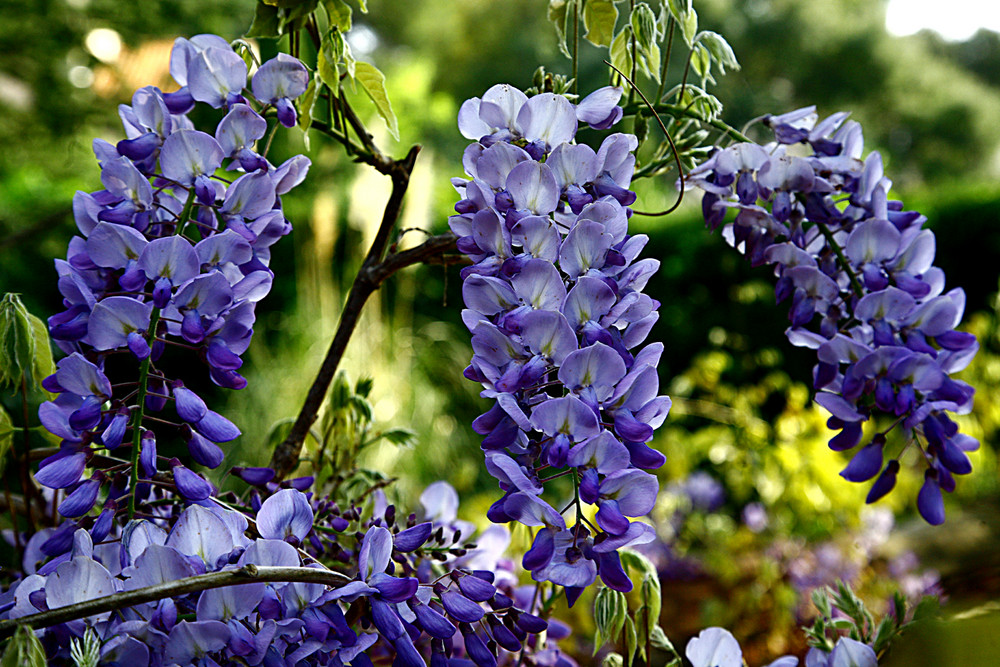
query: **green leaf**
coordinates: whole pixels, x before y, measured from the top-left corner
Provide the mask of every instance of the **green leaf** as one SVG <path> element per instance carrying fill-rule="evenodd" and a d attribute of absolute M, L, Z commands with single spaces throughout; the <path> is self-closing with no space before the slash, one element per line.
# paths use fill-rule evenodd
<path fill-rule="evenodd" d="M 683 24 L 687 13 L 692 10 L 692 0 L 666 0 L 667 7 L 670 13 L 679 24 Z"/>
<path fill-rule="evenodd" d="M 601 667 L 623 667 L 624 663 L 624 659 L 623 656 L 615 652 L 611 652 L 604 657 L 601 664 Z"/>
<path fill-rule="evenodd" d="M 309 148 L 309 137 L 308 132 L 311 126 L 313 118 L 313 113 L 319 89 L 322 84 L 317 73 L 311 78 L 306 90 L 297 100 L 298 110 L 298 124 L 304 133 L 304 140 L 307 151 Z"/>
<path fill-rule="evenodd" d="M 600 636 L 606 641 L 617 643 L 620 638 L 627 614 L 627 599 L 623 593 L 603 586 L 595 596 L 595 625 Z M 600 648 L 600 645 L 595 645 L 595 651 Z"/>
<path fill-rule="evenodd" d="M 402 428 L 397 428 L 383 432 L 380 437 L 395 445 L 400 446 L 408 447 L 414 444 L 416 437 L 416 433 L 410 429 Z"/>
<path fill-rule="evenodd" d="M 694 47 L 694 39 L 696 35 L 698 26 L 698 21 L 697 12 L 691 7 L 684 15 L 683 20 L 679 20 L 682 32 L 683 39 L 689 48 Z"/>
<path fill-rule="evenodd" d="M 45 378 L 55 373 L 56 369 L 51 350 L 50 339 L 46 323 L 29 312 L 29 318 L 31 325 L 35 348 L 32 364 L 32 376 L 39 387 Z"/>
<path fill-rule="evenodd" d="M 658 624 L 652 627 L 650 642 L 652 646 L 659 649 L 670 653 L 674 655 L 678 655 L 674 646 L 667 636 L 662 628 Z"/>
<path fill-rule="evenodd" d="M 912 620 L 914 622 L 920 621 L 926 619 L 932 618 L 938 614 L 940 605 L 940 601 L 936 596 L 928 595 L 923 597 L 914 610 Z"/>
<path fill-rule="evenodd" d="M 355 394 L 367 398 L 370 394 L 375 380 L 371 377 L 363 377 L 358 379 L 355 385 Z"/>
<path fill-rule="evenodd" d="M 630 21 L 635 34 L 639 48 L 648 52 L 655 44 L 657 40 L 657 28 L 655 15 L 647 3 L 641 2 L 634 9 L 630 17 Z"/>
<path fill-rule="evenodd" d="M 358 0 L 359 7 L 363 14 L 368 12 L 367 5 L 367 0 Z"/>
<path fill-rule="evenodd" d="M 399 137 L 397 120 L 386 91 L 384 74 L 373 65 L 363 61 L 358 61 L 355 66 L 355 73 L 354 78 L 362 87 L 365 92 L 375 105 L 378 112 L 385 122 L 392 137 L 398 141 Z"/>
<path fill-rule="evenodd" d="M 896 622 L 892 616 L 887 615 L 881 619 L 875 635 L 872 647 L 876 654 L 881 654 L 888 646 L 897 633 Z"/>
<path fill-rule="evenodd" d="M 702 44 L 707 48 L 720 73 L 724 76 L 727 67 L 733 70 L 740 70 L 740 65 L 732 48 L 722 35 L 715 32 L 706 30 L 698 33 L 695 38 L 695 43 Z"/>
<path fill-rule="evenodd" d="M 618 17 L 618 10 L 612 0 L 589 0 L 583 8 L 583 21 L 586 32 L 584 37 L 596 46 L 610 47 Z"/>
<path fill-rule="evenodd" d="M 650 622 L 649 608 L 643 604 L 634 614 L 635 624 L 635 630 L 639 654 L 643 660 L 647 660 L 646 647 L 647 639 L 650 635 L 649 621 Z"/>
<path fill-rule="evenodd" d="M 0 387 L 6 386 L 19 388 L 24 379 L 32 375 L 31 366 L 35 351 L 35 343 L 28 312 L 17 294 L 7 293 L 0 302 Z"/>
<path fill-rule="evenodd" d="M 29 385 L 39 387 L 43 379 L 55 372 L 48 332 L 44 322 L 27 311 L 18 295 L 7 293 L 0 302 L 0 388 L 7 387 L 19 388 L 26 379 Z"/>
<path fill-rule="evenodd" d="M 46 667 L 47 661 L 43 647 L 31 628 L 24 625 L 18 625 L 15 634 L 8 644 L 0 660 L 0 667 Z"/>
<path fill-rule="evenodd" d="M 631 76 L 632 64 L 631 42 L 632 30 L 631 25 L 625 25 L 619 32 L 613 40 L 609 50 L 611 64 L 621 72 L 627 76 Z"/>
<path fill-rule="evenodd" d="M 695 44 L 692 51 L 691 58 L 691 62 L 692 68 L 699 77 L 703 79 L 710 79 L 711 56 L 707 48 L 701 44 Z"/>
<path fill-rule="evenodd" d="M 246 37 L 259 38 L 278 38 L 281 34 L 281 22 L 279 18 L 279 11 L 277 7 L 271 6 L 260 0 L 256 7 L 252 24 L 246 34 Z"/>
<path fill-rule="evenodd" d="M 344 34 L 352 28 L 352 9 L 342 0 L 321 0 L 326 11 L 330 21 L 330 25 L 336 27 Z"/>
<path fill-rule="evenodd" d="M 631 618 L 627 616 L 624 626 L 625 642 L 627 658 L 626 665 L 632 665 L 638 646 L 638 639 L 635 624 Z"/>
<path fill-rule="evenodd" d="M 570 12 L 568 11 L 569 3 L 567 0 L 550 0 L 547 12 L 547 18 L 552 23 L 557 35 L 557 42 L 560 50 L 566 58 L 572 58 L 566 42 L 566 26 Z"/>

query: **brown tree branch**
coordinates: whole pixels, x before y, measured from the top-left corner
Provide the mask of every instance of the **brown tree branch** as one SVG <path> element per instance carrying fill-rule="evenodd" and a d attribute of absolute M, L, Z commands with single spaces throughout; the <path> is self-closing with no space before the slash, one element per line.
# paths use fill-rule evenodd
<path fill-rule="evenodd" d="M 0 638 L 12 635 L 19 624 L 35 628 L 44 628 L 97 614 L 164 599 L 215 588 L 261 582 L 301 582 L 322 584 L 335 588 L 340 588 L 352 580 L 347 575 L 325 569 L 301 567 L 263 566 L 248 564 L 238 569 L 206 573 L 129 591 L 125 591 L 14 619 L 0 621 Z"/>
<path fill-rule="evenodd" d="M 384 259 L 393 229 L 399 217 L 412 170 L 420 147 L 415 145 L 404 159 L 391 162 L 391 166 L 383 170 L 376 166 L 380 172 L 388 174 L 392 180 L 392 189 L 384 210 L 380 226 L 350 290 L 335 333 L 325 358 L 308 393 L 297 418 L 285 440 L 277 446 L 269 464 L 275 471 L 277 479 L 282 479 L 294 471 L 298 464 L 303 443 L 317 417 L 324 399 L 368 298 L 384 280 L 400 269 L 440 253 L 454 244 L 454 235 L 446 234 L 431 239 L 415 248 L 390 255 Z"/>

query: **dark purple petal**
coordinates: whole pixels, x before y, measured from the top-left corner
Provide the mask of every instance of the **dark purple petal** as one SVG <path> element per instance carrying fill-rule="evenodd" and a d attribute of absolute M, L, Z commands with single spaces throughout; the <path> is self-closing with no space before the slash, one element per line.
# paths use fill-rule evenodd
<path fill-rule="evenodd" d="M 632 590 L 633 584 L 622 567 L 618 553 L 614 551 L 598 554 L 598 571 L 602 580 L 608 587 L 618 591 L 626 593 Z"/>
<path fill-rule="evenodd" d="M 130 414 L 127 408 L 121 408 L 115 415 L 106 429 L 101 435 L 101 442 L 106 448 L 111 449 L 117 448 L 121 443 L 127 428 Z"/>
<path fill-rule="evenodd" d="M 403 602 L 414 597 L 418 587 L 418 580 L 412 577 L 398 578 L 380 572 L 374 574 L 371 578 L 370 582 L 371 586 L 377 589 L 384 600 L 394 603 Z"/>
<path fill-rule="evenodd" d="M 205 416 L 194 424 L 195 429 L 200 433 L 213 442 L 219 443 L 228 442 L 238 437 L 242 433 L 232 422 L 211 410 L 207 410 Z"/>
<path fill-rule="evenodd" d="M 178 464 L 173 466 L 174 481 L 181 496 L 187 500 L 192 501 L 204 500 L 213 494 L 214 489 L 212 485 L 202 477 L 182 465 Z"/>
<path fill-rule="evenodd" d="M 853 482 L 861 482 L 869 480 L 879 473 L 882 467 L 884 438 L 876 438 L 872 443 L 859 450 L 840 474 L 844 478 Z"/>
<path fill-rule="evenodd" d="M 91 479 L 83 482 L 59 504 L 58 510 L 61 515 L 67 517 L 74 518 L 82 516 L 88 513 L 93 507 L 95 503 L 102 484 L 97 479 Z"/>
<path fill-rule="evenodd" d="M 430 536 L 434 525 L 430 522 L 424 522 L 402 531 L 394 536 L 393 542 L 396 549 L 403 552 L 409 552 L 418 548 L 424 544 Z"/>
<path fill-rule="evenodd" d="M 470 623 L 476 622 L 483 618 L 485 612 L 483 608 L 463 595 L 453 591 L 445 591 L 441 596 L 441 601 L 448 615 L 461 622 Z"/>
<path fill-rule="evenodd" d="M 930 525 L 941 525 L 945 519 L 945 513 L 943 499 L 936 471 L 929 469 L 925 475 L 925 480 L 917 497 L 917 506 L 920 514 Z"/>

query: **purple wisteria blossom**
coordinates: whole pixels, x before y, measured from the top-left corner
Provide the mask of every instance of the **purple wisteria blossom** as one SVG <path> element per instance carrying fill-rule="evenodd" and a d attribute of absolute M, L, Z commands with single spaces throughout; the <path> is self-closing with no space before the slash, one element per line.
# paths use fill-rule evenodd
<path fill-rule="evenodd" d="M 66 356 L 44 386 L 58 396 L 40 407 L 41 424 L 62 440 L 59 452 L 43 461 L 35 479 L 45 486 L 67 490 L 59 510 L 65 517 L 85 517 L 102 498 L 112 515 L 134 505 L 136 494 L 149 493 L 144 480 L 175 484 L 182 498 L 201 502 L 214 492 L 213 486 L 181 462 L 156 455 L 170 442 L 184 443 L 194 462 L 214 469 L 225 457 L 219 445 L 240 436 L 239 428 L 213 411 L 183 381 L 195 387 L 199 368 L 218 386 L 241 389 L 246 383 L 239 370 L 253 331 L 255 305 L 271 289 L 270 246 L 290 231 L 279 198 L 303 179 L 310 163 L 301 155 L 275 169 L 255 148 L 270 123 L 261 113 L 277 104 L 287 116 L 293 99 L 303 92 L 304 65 L 285 55 L 260 67 L 253 84 L 267 99 L 247 94 L 247 67 L 225 40 L 210 34 L 175 41 L 170 70 L 182 90 L 166 95 L 153 86 L 140 89 L 119 111 L 127 138 L 115 145 L 97 139 L 94 144 L 104 189 L 74 196 L 74 212 L 80 235 L 71 240 L 66 260 L 55 262 L 65 310 L 49 319 L 50 332 Z M 106 474 L 98 469 L 87 480 L 80 477 L 97 452 L 105 449 L 130 460 L 136 474 Z M 169 344 L 194 351 L 185 378 L 174 377 L 161 361 Z M 197 130 L 186 114 L 199 102 L 229 111 L 216 113 L 218 125 L 212 133 Z M 139 380 L 113 385 L 106 375 L 110 366 L 121 367 L 120 357 L 139 367 Z M 234 181 L 216 174 L 223 167 L 236 172 Z M 196 637 L 198 629 L 187 629 L 184 637 Z"/>
<path fill-rule="evenodd" d="M 979 348 L 975 336 L 958 330 L 966 299 L 960 287 L 946 291 L 943 271 L 933 265 L 936 243 L 923 215 L 887 198 L 892 182 L 884 175 L 880 154 L 873 152 L 863 159 L 862 127 L 841 112 L 819 122 L 813 106 L 778 116 L 765 116 L 762 123 L 774 131 L 776 142 L 763 146 L 745 143 L 720 150 L 688 175 L 686 185 L 704 190 L 702 205 L 707 224 L 713 229 L 724 223 L 728 210 L 736 210 L 735 219 L 724 227 L 723 236 L 755 265 L 774 265 L 777 301 L 790 300 L 788 337 L 794 345 L 815 349 L 819 360 L 814 370 L 816 401 L 830 412 L 829 427 L 840 431 L 828 444 L 836 451 L 857 450 L 841 475 L 852 482 L 875 480 L 866 500 L 871 503 L 892 491 L 900 467 L 899 458 L 909 448 L 917 451 L 926 475 L 916 503 L 922 518 L 934 525 L 944 522 L 943 493 L 955 490 L 955 475 L 970 474 L 972 467 L 967 454 L 980 446 L 976 439 L 961 433 L 949 413 L 963 414 L 971 411 L 974 389 L 951 376 L 966 367 Z M 794 156 L 785 146 L 803 142 L 813 153 L 805 157 Z M 903 444 L 888 444 L 887 434 L 897 431 Z"/>
<path fill-rule="evenodd" d="M 572 591 L 571 601 L 598 576 L 611 588 L 631 590 L 616 549 L 652 540 L 651 526 L 631 520 L 651 511 L 659 486 L 649 471 L 662 465 L 665 457 L 648 444 L 670 409 L 670 399 L 660 394 L 656 368 L 663 346 L 643 343 L 657 316 L 658 302 L 641 292 L 659 262 L 638 257 L 648 237 L 627 234 L 634 194 L 630 190 L 636 137 L 619 133 L 606 137 L 598 150 L 573 142 L 580 121 L 603 130 L 621 118 L 620 88 L 605 88 L 590 94 L 577 107 L 562 96 L 546 93 L 531 97 L 504 83 L 461 105 L 459 130 L 475 142 L 466 148 L 463 163 L 469 179 L 452 179 L 462 198 L 449 222 L 472 265 L 463 269 L 464 321 L 472 334 L 473 358 L 464 375 L 484 385 L 482 395 L 496 404 L 472 423 L 482 436 L 487 468 L 505 493 L 488 512 L 494 522 L 516 521 L 539 529 L 523 563 L 537 581 L 551 581 Z M 543 495 L 547 481 L 565 476 L 574 479 L 575 501 L 560 513 Z M 597 506 L 595 523 L 588 522 L 580 510 L 582 504 Z M 562 515 L 571 507 L 577 507 L 573 526 Z"/>

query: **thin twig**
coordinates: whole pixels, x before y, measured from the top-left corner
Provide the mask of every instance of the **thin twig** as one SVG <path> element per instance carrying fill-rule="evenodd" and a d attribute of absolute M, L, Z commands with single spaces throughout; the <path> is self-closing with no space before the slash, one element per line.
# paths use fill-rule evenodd
<path fill-rule="evenodd" d="M 635 83 L 608 61 L 604 62 L 617 71 L 630 85 L 633 90 L 638 93 L 640 97 L 646 105 L 652 112 L 654 117 L 661 128 L 670 146 L 676 161 L 680 182 L 679 193 L 678 198 L 672 206 L 664 211 L 656 213 L 644 213 L 644 215 L 651 215 L 655 216 L 666 215 L 672 212 L 678 208 L 683 200 L 684 190 L 684 174 L 679 152 L 671 136 L 662 120 L 652 104 L 648 100 L 644 94 Z"/>

